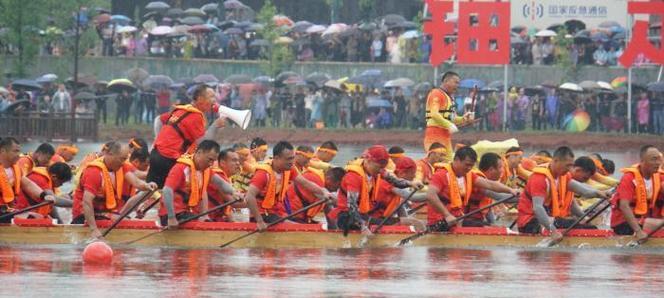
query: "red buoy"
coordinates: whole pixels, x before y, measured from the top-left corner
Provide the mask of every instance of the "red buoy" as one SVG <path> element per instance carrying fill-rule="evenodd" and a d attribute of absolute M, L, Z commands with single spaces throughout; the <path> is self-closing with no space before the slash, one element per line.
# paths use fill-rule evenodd
<path fill-rule="evenodd" d="M 84 263 L 88 264 L 92 264 L 105 265 L 111 264 L 113 256 L 113 251 L 111 247 L 104 242 L 100 241 L 96 241 L 87 245 L 83 252 L 83 257 Z"/>

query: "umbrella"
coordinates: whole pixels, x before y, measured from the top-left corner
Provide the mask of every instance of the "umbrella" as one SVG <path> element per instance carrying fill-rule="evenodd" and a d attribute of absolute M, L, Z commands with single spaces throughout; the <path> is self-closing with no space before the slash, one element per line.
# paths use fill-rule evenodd
<path fill-rule="evenodd" d="M 245 26 L 245 30 L 248 32 L 255 32 L 260 31 L 264 29 L 264 25 L 257 23 L 253 23 L 246 27 Z"/>
<path fill-rule="evenodd" d="M 586 130 L 590 126 L 591 119 L 588 113 L 579 109 L 566 116 L 563 122 L 563 126 L 565 127 L 566 131 L 575 132 L 581 132 Z"/>
<path fill-rule="evenodd" d="M 240 84 L 247 84 L 252 83 L 252 79 L 249 76 L 241 74 L 237 74 L 227 77 L 224 81 L 224 83 L 237 85 Z"/>
<path fill-rule="evenodd" d="M 524 94 L 528 96 L 533 96 L 538 94 L 543 95 L 545 92 L 542 86 L 538 85 L 536 86 L 528 87 L 524 88 Z"/>
<path fill-rule="evenodd" d="M 42 86 L 36 81 L 34 80 L 20 79 L 12 82 L 12 88 L 16 89 L 20 89 L 30 91 L 37 91 L 42 89 Z"/>
<path fill-rule="evenodd" d="M 485 86 L 486 84 L 482 81 L 478 79 L 474 79 L 470 78 L 472 79 L 465 79 L 460 82 L 459 87 L 461 88 L 465 88 L 470 89 L 475 87 L 476 86 L 479 88 L 481 88 Z"/>
<path fill-rule="evenodd" d="M 342 87 L 342 83 L 336 80 L 327 80 L 329 81 L 325 82 L 323 86 L 326 87 L 338 90 L 343 90 Z"/>
<path fill-rule="evenodd" d="M 300 76 L 296 73 L 291 71 L 284 71 L 280 73 L 275 77 L 275 81 L 282 82 L 292 77 L 298 77 Z"/>
<path fill-rule="evenodd" d="M 150 32 L 151 35 L 160 36 L 166 35 L 170 34 L 174 32 L 173 28 L 168 26 L 156 26 L 158 27 L 154 27 Z"/>
<path fill-rule="evenodd" d="M 251 47 L 266 47 L 270 46 L 270 43 L 267 41 L 263 39 L 255 39 L 257 40 L 253 40 L 250 44 Z"/>
<path fill-rule="evenodd" d="M 181 19 L 180 21 L 182 24 L 191 25 L 195 25 L 202 24 L 206 23 L 199 17 L 195 16 L 188 16 L 186 17 Z"/>
<path fill-rule="evenodd" d="M 186 16 L 201 17 L 205 17 L 206 15 L 201 9 L 197 8 L 189 8 L 184 11 L 184 15 Z"/>
<path fill-rule="evenodd" d="M 182 9 L 178 8 L 170 8 L 172 9 L 168 9 L 167 13 L 166 11 L 166 16 L 170 17 L 177 18 L 181 17 L 184 13 L 184 12 Z"/>
<path fill-rule="evenodd" d="M 146 19 L 153 17 L 155 17 L 159 15 L 160 13 L 155 11 L 151 11 L 143 15 L 143 18 Z"/>
<path fill-rule="evenodd" d="M 212 28 L 208 26 L 210 24 L 203 24 L 199 25 L 195 25 L 190 27 L 187 31 L 187 32 L 194 33 L 205 33 L 212 32 L 213 30 Z"/>
<path fill-rule="evenodd" d="M 586 24 L 583 22 L 579 20 L 573 19 L 569 20 L 566 20 L 564 24 L 568 32 L 573 33 L 586 29 Z"/>
<path fill-rule="evenodd" d="M 621 24 L 615 21 L 605 21 L 601 23 L 600 23 L 598 27 L 601 28 L 608 28 L 617 27 L 621 27 Z"/>
<path fill-rule="evenodd" d="M 245 5 L 241 2 L 237 0 L 226 0 L 223 5 L 224 5 L 224 8 L 227 9 L 231 10 L 238 9 L 245 7 Z"/>
<path fill-rule="evenodd" d="M 137 28 L 133 26 L 124 26 L 117 29 L 116 33 L 131 33 L 137 31 Z"/>
<path fill-rule="evenodd" d="M 85 91 L 84 91 L 76 94 L 75 94 L 73 98 L 78 101 L 89 101 L 95 99 L 97 96 L 93 93 Z"/>
<path fill-rule="evenodd" d="M 305 33 L 307 29 L 314 25 L 313 24 L 307 21 L 297 21 L 293 26 L 292 31 L 300 33 Z"/>
<path fill-rule="evenodd" d="M 244 31 L 242 29 L 235 27 L 224 30 L 226 31 L 223 32 L 228 35 L 239 35 L 244 33 Z"/>
<path fill-rule="evenodd" d="M 314 25 L 310 27 L 306 30 L 306 33 L 320 33 L 325 31 L 326 29 L 326 27 L 322 25 Z"/>
<path fill-rule="evenodd" d="M 274 80 L 268 76 L 260 76 L 255 78 L 252 80 L 255 84 L 256 83 L 264 85 L 268 85 L 272 84 Z"/>
<path fill-rule="evenodd" d="M 216 14 L 218 10 L 218 4 L 216 3 L 209 3 L 204 5 L 199 9 L 206 13 L 212 14 Z"/>
<path fill-rule="evenodd" d="M 394 25 L 402 23 L 406 21 L 406 20 L 403 16 L 395 14 L 389 14 L 383 17 L 383 22 L 387 25 Z"/>
<path fill-rule="evenodd" d="M 30 108 L 31 104 L 30 100 L 24 99 L 22 100 L 18 100 L 10 104 L 5 108 L 4 113 L 17 113 Z"/>
<path fill-rule="evenodd" d="M 664 92 L 664 82 L 654 82 L 647 85 L 647 87 L 648 91 L 657 92 Z"/>
<path fill-rule="evenodd" d="M 367 102 L 367 107 L 372 108 L 379 108 L 383 107 L 385 108 L 389 108 L 393 107 L 392 103 L 390 101 L 383 99 L 367 99 L 366 104 Z"/>
<path fill-rule="evenodd" d="M 598 89 L 602 88 L 601 87 L 598 83 L 594 81 L 586 80 L 587 81 L 582 81 L 582 82 L 578 84 L 578 86 L 586 90 Z"/>
<path fill-rule="evenodd" d="M 135 67 L 130 69 L 129 69 L 125 74 L 127 78 L 135 84 L 139 84 L 144 80 L 149 77 L 149 73 L 145 70 L 141 68 Z"/>
<path fill-rule="evenodd" d="M 307 84 L 306 83 L 301 77 L 297 76 L 292 76 L 294 77 L 290 77 L 283 81 L 282 83 L 286 85 L 298 85 L 302 86 Z"/>
<path fill-rule="evenodd" d="M 413 86 L 415 84 L 411 79 L 405 78 L 400 78 L 388 81 L 384 84 L 384 88 L 388 88 L 399 87 L 401 88 Z"/>
<path fill-rule="evenodd" d="M 626 39 L 626 33 L 624 32 L 617 32 L 619 33 L 615 33 L 612 37 L 613 40 L 622 40 Z"/>
<path fill-rule="evenodd" d="M 511 28 L 511 32 L 519 34 L 528 29 L 526 28 L 528 27 L 522 26 L 516 26 Z"/>
<path fill-rule="evenodd" d="M 165 75 L 152 75 L 148 77 L 147 78 L 143 83 L 143 87 L 146 89 L 157 90 L 170 88 L 169 87 L 174 84 L 173 80 L 169 77 Z"/>
<path fill-rule="evenodd" d="M 583 90 L 583 88 L 578 85 L 573 83 L 568 82 L 559 86 L 559 89 L 565 90 L 578 92 L 582 92 Z"/>
<path fill-rule="evenodd" d="M 155 2 L 151 2 L 146 5 L 145 9 L 149 11 L 158 11 L 163 12 L 169 10 L 170 6 L 170 5 L 164 2 L 160 1 L 153 1 Z"/>
<path fill-rule="evenodd" d="M 609 40 L 609 36 L 605 33 L 600 31 L 596 31 L 596 32 L 591 33 L 590 38 L 594 41 L 607 41 Z"/>
<path fill-rule="evenodd" d="M 537 37 L 552 37 L 557 36 L 557 33 L 551 30 L 540 30 L 542 31 L 538 31 L 535 35 Z"/>
<path fill-rule="evenodd" d="M 416 29 L 419 27 L 416 23 L 409 21 L 405 21 L 398 24 L 392 26 L 389 28 L 400 28 L 408 30 L 409 29 Z"/>
<path fill-rule="evenodd" d="M 427 82 L 423 82 L 416 85 L 415 85 L 414 89 L 417 91 L 422 91 L 427 92 L 432 89 L 432 87 L 431 83 Z"/>
<path fill-rule="evenodd" d="M 627 81 L 627 77 L 623 76 L 619 77 L 618 77 L 611 81 L 611 86 L 614 88 L 618 88 L 626 85 Z"/>
<path fill-rule="evenodd" d="M 322 32 L 322 35 L 325 36 L 330 34 L 334 34 L 343 32 L 343 31 L 347 30 L 348 26 L 348 25 L 341 23 L 336 23 L 331 25 Z"/>
<path fill-rule="evenodd" d="M 288 27 L 293 27 L 294 23 L 289 17 L 282 15 L 276 15 L 272 18 L 274 23 L 277 27 L 285 26 Z"/>
<path fill-rule="evenodd" d="M 613 89 L 614 89 L 610 83 L 602 81 L 598 81 L 597 84 L 598 84 L 600 89 L 613 91 Z"/>
<path fill-rule="evenodd" d="M 51 83 L 57 80 L 58 78 L 58 76 L 54 74 L 50 73 L 49 74 L 45 74 L 36 79 L 36 82 L 41 83 Z"/>
<path fill-rule="evenodd" d="M 324 86 L 325 83 L 331 79 L 329 75 L 323 73 L 315 72 L 310 74 L 306 77 L 306 81 L 316 85 L 316 86 L 320 87 Z"/>
<path fill-rule="evenodd" d="M 99 24 L 101 24 L 109 22 L 111 19 L 111 15 L 109 14 L 103 13 L 105 14 L 100 14 L 95 17 L 95 22 Z"/>
<path fill-rule="evenodd" d="M 130 80 L 126 79 L 117 79 L 110 81 L 107 85 L 107 89 L 112 92 L 117 93 L 121 93 L 119 92 L 126 91 L 132 93 L 136 91 L 136 87 L 134 85 Z"/>
<path fill-rule="evenodd" d="M 219 79 L 215 76 L 211 74 L 201 74 L 193 78 L 193 82 L 197 84 L 210 83 L 218 83 L 219 81 Z"/>
<path fill-rule="evenodd" d="M 372 31 L 377 29 L 377 25 L 376 24 L 372 22 L 367 22 L 369 23 L 363 23 L 358 26 L 358 29 L 368 31 Z"/>
<path fill-rule="evenodd" d="M 282 36 L 275 39 L 274 43 L 277 44 L 289 44 L 293 42 L 293 39 L 289 37 L 285 36 Z"/>
<path fill-rule="evenodd" d="M 406 39 L 410 39 L 419 37 L 420 35 L 420 33 L 416 30 L 409 30 L 411 31 L 407 31 L 400 36 L 400 38 Z"/>
<path fill-rule="evenodd" d="M 78 83 L 77 87 L 79 88 L 92 87 L 97 83 L 97 79 L 96 76 L 92 75 L 84 74 L 79 74 L 78 79 Z M 65 80 L 65 84 L 69 85 L 68 86 L 68 87 L 73 88 L 74 82 L 74 78 L 70 77 Z"/>
<path fill-rule="evenodd" d="M 111 19 L 111 22 L 122 25 L 125 25 L 132 21 L 131 20 L 129 17 L 122 15 L 112 15 L 110 21 Z"/>
<path fill-rule="evenodd" d="M 564 25 L 562 24 L 560 24 L 556 23 L 558 24 L 553 24 L 547 27 L 547 30 L 550 30 L 556 32 L 560 32 L 558 31 L 564 27 Z"/>

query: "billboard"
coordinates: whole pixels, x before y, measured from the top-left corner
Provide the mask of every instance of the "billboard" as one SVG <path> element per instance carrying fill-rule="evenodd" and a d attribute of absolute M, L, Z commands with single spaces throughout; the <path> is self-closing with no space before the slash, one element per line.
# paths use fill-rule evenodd
<path fill-rule="evenodd" d="M 568 20 L 576 19 L 584 22 L 588 28 L 597 28 L 599 24 L 605 21 L 614 21 L 619 23 L 622 27 L 627 27 L 627 0 L 518 0 L 511 0 L 511 27 L 519 26 L 534 27 L 539 29 L 543 29 L 554 24 L 561 24 Z"/>

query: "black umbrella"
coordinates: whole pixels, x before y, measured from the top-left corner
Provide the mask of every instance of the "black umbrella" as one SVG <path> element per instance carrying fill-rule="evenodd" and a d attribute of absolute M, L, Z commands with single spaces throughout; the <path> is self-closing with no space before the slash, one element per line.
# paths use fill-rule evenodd
<path fill-rule="evenodd" d="M 176 18 L 178 18 L 184 15 L 184 10 L 183 10 L 179 8 L 171 8 L 166 12 L 166 16 Z"/>
<path fill-rule="evenodd" d="M 406 21 L 406 20 L 403 16 L 395 14 L 389 14 L 383 17 L 383 21 L 386 25 L 390 26 L 391 25 L 395 25 Z"/>
<path fill-rule="evenodd" d="M 20 79 L 12 82 L 12 84 L 11 84 L 14 89 L 18 89 L 30 91 L 37 91 L 42 89 L 42 86 L 36 81 L 34 80 Z"/>
<path fill-rule="evenodd" d="M 182 18 L 180 21 L 182 24 L 191 25 L 197 25 L 206 23 L 199 17 L 195 16 L 187 16 L 189 17 Z"/>
<path fill-rule="evenodd" d="M 573 34 L 578 31 L 586 29 L 586 24 L 579 20 L 574 19 L 566 21 L 564 23 L 568 32 Z"/>
<path fill-rule="evenodd" d="M 18 113 L 22 111 L 30 109 L 31 105 L 30 101 L 26 99 L 22 99 L 24 100 L 18 100 L 8 105 L 4 111 L 4 113 Z"/>
<path fill-rule="evenodd" d="M 85 91 L 81 92 L 80 92 L 75 95 L 74 94 L 74 99 L 78 101 L 89 101 L 95 99 L 97 96 L 93 93 Z"/>
<path fill-rule="evenodd" d="M 275 81 L 280 82 L 282 82 L 292 77 L 298 77 L 300 76 L 296 73 L 291 71 L 284 71 L 280 73 L 275 77 Z"/>
<path fill-rule="evenodd" d="M 655 82 L 648 84 L 647 89 L 649 90 L 647 91 L 658 92 L 664 92 L 664 82 Z"/>
<path fill-rule="evenodd" d="M 547 27 L 548 30 L 551 30 L 556 32 L 556 33 L 560 31 L 563 27 L 564 29 L 564 25 L 557 23 L 559 24 L 553 24 Z"/>
<path fill-rule="evenodd" d="M 144 89 L 155 90 L 166 89 L 170 87 L 170 86 L 174 84 L 173 80 L 169 77 L 165 75 L 151 75 L 144 80 L 143 85 Z"/>
<path fill-rule="evenodd" d="M 215 76 L 211 74 L 202 74 L 193 78 L 193 82 L 197 84 L 216 83 L 220 82 L 219 81 L 219 79 Z"/>
<path fill-rule="evenodd" d="M 291 31 L 299 33 L 305 33 L 307 29 L 313 25 L 311 22 L 305 21 L 299 21 L 294 24 L 293 28 L 291 28 Z"/>
<path fill-rule="evenodd" d="M 166 3 L 161 1 L 155 1 L 147 4 L 145 8 L 149 11 L 167 11 L 170 7 L 171 6 Z"/>
<path fill-rule="evenodd" d="M 236 84 L 234 85 L 241 84 L 247 84 L 252 83 L 252 79 L 249 76 L 240 74 L 235 74 L 237 75 L 232 75 L 228 77 L 224 80 L 225 83 L 232 84 Z"/>
<path fill-rule="evenodd" d="M 216 14 L 218 9 L 218 4 L 216 3 L 210 3 L 203 5 L 200 9 L 204 12 L 210 14 Z"/>

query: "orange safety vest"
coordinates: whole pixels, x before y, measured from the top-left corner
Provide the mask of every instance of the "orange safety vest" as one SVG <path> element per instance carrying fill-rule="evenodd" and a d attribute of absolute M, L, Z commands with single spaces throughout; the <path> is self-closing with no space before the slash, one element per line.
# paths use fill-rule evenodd
<path fill-rule="evenodd" d="M 212 173 L 218 174 L 223 180 L 230 183 L 230 179 L 226 173 L 222 169 L 217 166 L 215 166 L 211 168 Z M 228 206 L 226 207 L 225 207 L 223 212 L 225 215 L 229 215 L 232 211 L 232 206 Z M 221 204 L 224 202 L 219 202 L 217 203 Z"/>
<path fill-rule="evenodd" d="M 545 205 L 551 206 L 551 215 L 554 217 L 565 217 L 569 216 L 571 204 L 574 196 L 573 192 L 568 190 L 568 185 L 572 178 L 570 174 L 567 174 L 559 177 L 559 185 L 556 185 L 556 180 L 548 167 L 538 167 L 533 169 L 533 173 L 544 175 L 549 183 L 550 190 L 549 195 L 545 200 Z"/>
<path fill-rule="evenodd" d="M 103 161 L 103 158 L 99 158 L 87 164 L 88 167 L 95 167 L 99 168 L 102 172 L 102 188 L 104 189 L 105 199 L 105 207 L 109 210 L 114 210 L 117 206 L 117 202 L 122 199 L 122 193 L 124 182 L 124 172 L 121 166 L 115 173 L 115 190 L 108 169 Z"/>
<path fill-rule="evenodd" d="M 13 164 L 12 168 L 14 176 L 14 182 L 13 189 L 4 170 L 5 169 L 0 169 L 0 191 L 2 195 L 2 201 L 0 201 L 0 205 L 8 204 L 14 201 L 15 197 L 20 193 L 21 189 L 20 183 L 22 176 L 22 172 L 18 164 Z"/>
<path fill-rule="evenodd" d="M 373 182 L 372 192 L 370 196 L 369 189 L 368 178 L 363 168 L 362 163 L 358 164 L 350 164 L 346 166 L 346 170 L 357 174 L 361 176 L 362 182 L 360 191 L 359 196 L 359 212 L 362 214 L 366 214 L 370 212 L 372 208 L 372 202 L 376 199 L 378 192 L 379 181 L 382 179 L 380 175 L 376 175 L 376 176 Z"/>
<path fill-rule="evenodd" d="M 53 183 L 50 175 L 46 167 L 35 167 L 31 172 L 39 175 L 43 177 L 47 180 L 48 189 L 53 190 L 54 190 Z M 52 205 L 47 205 L 41 207 L 36 210 L 36 213 L 40 214 L 45 217 L 49 216 L 51 212 L 52 208 Z"/>
<path fill-rule="evenodd" d="M 429 163 L 425 158 L 422 159 L 417 161 L 417 166 L 419 167 L 422 174 L 422 183 L 427 184 L 428 184 L 430 180 L 432 175 L 434 174 L 435 170 L 434 166 Z"/>
<path fill-rule="evenodd" d="M 638 164 L 637 166 L 622 169 L 621 172 L 626 173 L 632 173 L 634 176 L 634 180 L 636 184 L 635 190 L 636 200 L 634 211 L 635 215 L 645 215 L 648 211 L 649 207 L 648 204 L 648 200 L 650 200 L 650 208 L 654 208 L 657 199 L 661 188 L 661 173 L 657 172 L 653 174 L 651 179 L 653 184 L 652 197 L 650 198 L 647 197 L 647 191 L 644 179 L 640 172 Z M 662 215 L 664 215 L 664 207 L 662 210 Z"/>
<path fill-rule="evenodd" d="M 187 204 L 190 207 L 196 207 L 199 203 L 202 197 L 207 195 L 207 190 L 210 179 L 211 169 L 209 168 L 203 171 L 203 180 L 201 185 L 198 180 L 197 170 L 191 155 L 184 155 L 176 160 L 178 161 L 176 162 L 189 166 L 190 172 L 190 182 L 189 186 L 190 190 L 189 197 Z"/>
<path fill-rule="evenodd" d="M 433 88 L 429 93 L 427 97 L 426 106 L 426 110 L 425 119 L 428 120 L 432 118 L 431 113 L 432 113 L 431 108 L 434 100 L 438 100 L 440 106 L 438 112 L 441 113 L 444 118 L 450 120 L 448 121 L 453 121 L 456 114 L 454 101 L 446 92 L 439 88 Z"/>
<path fill-rule="evenodd" d="M 483 196 L 480 201 L 478 207 L 478 208 L 482 208 L 489 205 L 493 202 L 493 201 L 494 200 L 487 196 Z M 487 179 L 485 174 L 482 171 L 473 169 L 472 172 L 479 176 L 484 178 Z M 488 212 L 488 211 L 489 210 L 485 211 Z"/>
<path fill-rule="evenodd" d="M 316 169 L 316 168 L 309 167 L 304 171 L 303 175 L 310 172 L 314 174 L 323 181 L 323 185 L 325 185 L 325 174 L 323 170 Z M 307 211 L 307 216 L 308 218 L 312 218 L 322 210 L 325 206 L 324 205 L 320 205 L 316 208 L 312 208 Z M 304 205 L 304 198 L 300 198 L 300 199 L 303 203 Z M 292 186 L 296 187 L 295 185 Z"/>
<path fill-rule="evenodd" d="M 178 135 L 182 138 L 183 142 L 182 149 L 185 153 L 192 154 L 197 146 L 195 142 L 191 142 L 186 139 L 183 132 L 179 127 L 179 123 L 191 113 L 199 113 L 202 117 L 202 127 L 205 127 L 207 120 L 205 114 L 190 104 L 184 105 L 175 105 L 173 110 L 170 114 L 166 124 L 172 127 Z M 174 114 L 174 111 L 182 110 L 186 112 L 179 116 Z"/>
<path fill-rule="evenodd" d="M 22 155 L 21 154 L 19 161 L 16 163 L 22 166 L 22 173 L 26 173 L 26 174 L 31 172 L 35 165 L 35 162 L 31 155 L 32 154 L 27 153 Z"/>
<path fill-rule="evenodd" d="M 281 189 L 279 194 L 276 193 L 276 187 L 277 189 L 276 180 L 276 176 L 270 164 L 259 164 L 256 166 L 256 170 L 262 170 L 268 173 L 268 182 L 267 189 L 263 198 L 261 206 L 264 209 L 270 209 L 274 206 L 277 201 L 283 202 L 283 200 L 290 182 L 290 175 L 291 173 L 289 169 L 283 173 Z"/>
<path fill-rule="evenodd" d="M 469 171 L 464 178 L 465 182 L 465 196 L 462 201 L 460 190 L 460 188 L 458 184 L 457 177 L 450 163 L 444 164 L 443 168 L 447 170 L 449 183 L 449 192 L 450 208 L 460 208 L 464 206 L 468 205 L 468 201 L 472 193 L 473 187 L 472 171 Z"/>

